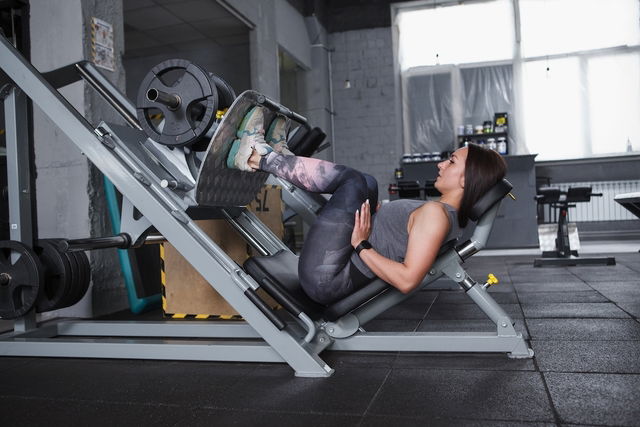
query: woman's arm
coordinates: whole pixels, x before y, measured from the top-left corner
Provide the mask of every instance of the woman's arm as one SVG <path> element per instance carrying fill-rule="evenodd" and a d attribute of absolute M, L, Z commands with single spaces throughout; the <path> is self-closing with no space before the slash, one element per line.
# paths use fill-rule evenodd
<path fill-rule="evenodd" d="M 436 258 L 442 243 L 448 232 L 450 226 L 448 216 L 444 208 L 439 203 L 427 203 L 417 211 L 410 229 L 407 250 L 403 264 L 380 255 L 375 249 L 364 249 L 360 252 L 360 256 L 364 263 L 380 278 L 393 286 L 403 293 L 408 293 L 417 287 L 423 280 Z M 356 221 L 352 238 L 352 243 L 355 247 L 363 240 L 368 238 L 370 231 L 370 213 L 368 205 L 356 213 Z"/>

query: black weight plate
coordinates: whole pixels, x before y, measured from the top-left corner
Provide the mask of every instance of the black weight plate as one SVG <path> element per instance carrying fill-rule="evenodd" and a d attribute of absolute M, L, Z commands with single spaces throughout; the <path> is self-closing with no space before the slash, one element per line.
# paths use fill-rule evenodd
<path fill-rule="evenodd" d="M 171 146 L 184 146 L 192 143 L 204 136 L 214 121 L 218 103 L 218 92 L 212 85 L 208 73 L 198 66 L 189 61 L 178 59 L 171 59 L 154 66 L 143 80 L 138 93 L 137 106 L 137 115 L 141 125 L 149 137 L 160 143 Z M 179 95 L 180 103 L 174 110 L 159 102 L 150 101 L 147 96 L 147 92 L 152 88 L 166 93 Z M 161 129 L 152 122 L 153 111 L 161 110 L 164 119 Z M 168 77 L 176 72 L 182 72 L 181 77 L 171 84 Z"/>
<path fill-rule="evenodd" d="M 210 77 L 214 84 L 218 92 L 218 109 L 222 110 L 231 106 L 236 97 L 236 95 L 232 87 L 222 78 L 211 73 L 209 73 Z"/>
<path fill-rule="evenodd" d="M 76 283 L 69 301 L 69 306 L 75 305 L 83 298 L 87 291 L 90 283 L 91 276 L 89 260 L 85 252 L 71 252 L 68 254 L 75 257 L 78 267 L 77 283 Z"/>
<path fill-rule="evenodd" d="M 57 241 L 53 240 L 39 240 L 34 248 L 43 266 L 44 276 L 44 282 L 36 304 L 37 312 L 45 312 L 50 311 L 60 306 L 71 285 L 71 269 L 69 261 L 66 255 L 58 250 Z"/>
<path fill-rule="evenodd" d="M 78 301 L 80 301 L 88 291 L 91 281 L 92 276 L 91 273 L 91 265 L 88 257 L 85 252 L 79 252 L 79 259 L 83 267 L 83 271 L 84 275 L 83 280 L 79 287 L 80 291 L 79 298 L 78 296 Z"/>
<path fill-rule="evenodd" d="M 19 242 L 7 240 L 0 242 L 0 318 L 7 319 L 13 319 L 24 315 L 31 310 L 36 303 L 43 281 L 43 268 L 35 252 L 31 248 Z M 12 262 L 12 255 L 18 258 Z"/>
<path fill-rule="evenodd" d="M 69 286 L 61 302 L 60 306 L 55 308 L 58 309 L 65 308 L 71 306 L 74 298 L 74 294 L 79 285 L 80 275 L 80 268 L 79 263 L 76 257 L 73 252 L 65 252 L 64 254 L 67 258 L 69 262 L 71 269 L 71 279 L 69 283 Z"/>

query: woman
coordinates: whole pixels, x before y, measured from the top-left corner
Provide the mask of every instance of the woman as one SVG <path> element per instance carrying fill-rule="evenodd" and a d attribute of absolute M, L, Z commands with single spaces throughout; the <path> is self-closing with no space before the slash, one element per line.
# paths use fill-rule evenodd
<path fill-rule="evenodd" d="M 309 297 L 322 304 L 329 304 L 346 296 L 378 277 L 404 293 L 411 292 L 420 284 L 435 260 L 442 243 L 460 236 L 461 227 L 466 227 L 470 210 L 476 201 L 505 175 L 506 167 L 502 157 L 495 152 L 473 145 L 455 151 L 450 158 L 438 164 L 439 173 L 434 186 L 443 194 L 438 202 L 402 199 L 385 204 L 373 216 L 372 207 L 377 205 L 377 184 L 374 178 L 348 167 L 317 159 L 300 157 L 291 154 L 286 147 L 287 120 L 279 116 L 272 122 L 265 136 L 263 110 L 255 106 L 243 119 L 227 159 L 227 166 L 247 171 L 263 170 L 280 177 L 305 190 L 332 194 L 309 231 L 299 259 L 299 276 L 302 287 Z"/>

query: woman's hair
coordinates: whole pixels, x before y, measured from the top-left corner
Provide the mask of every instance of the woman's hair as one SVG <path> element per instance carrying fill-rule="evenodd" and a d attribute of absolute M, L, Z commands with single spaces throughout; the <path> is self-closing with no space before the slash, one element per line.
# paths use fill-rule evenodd
<path fill-rule="evenodd" d="M 458 221 L 460 226 L 464 227 L 467 225 L 470 213 L 475 203 L 492 187 L 505 176 L 506 170 L 506 164 L 501 155 L 494 150 L 483 148 L 474 144 L 469 144 L 465 168 L 465 185 L 460 208 L 458 212 Z"/>

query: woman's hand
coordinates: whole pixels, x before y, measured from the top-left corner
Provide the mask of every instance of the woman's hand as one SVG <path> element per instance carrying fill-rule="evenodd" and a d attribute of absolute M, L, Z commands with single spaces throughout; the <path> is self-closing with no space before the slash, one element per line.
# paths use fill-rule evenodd
<path fill-rule="evenodd" d="M 371 211 L 368 198 L 362 205 L 360 209 L 355 212 L 355 222 L 353 232 L 352 231 L 351 243 L 354 248 L 364 240 L 367 240 L 371 232 Z"/>

